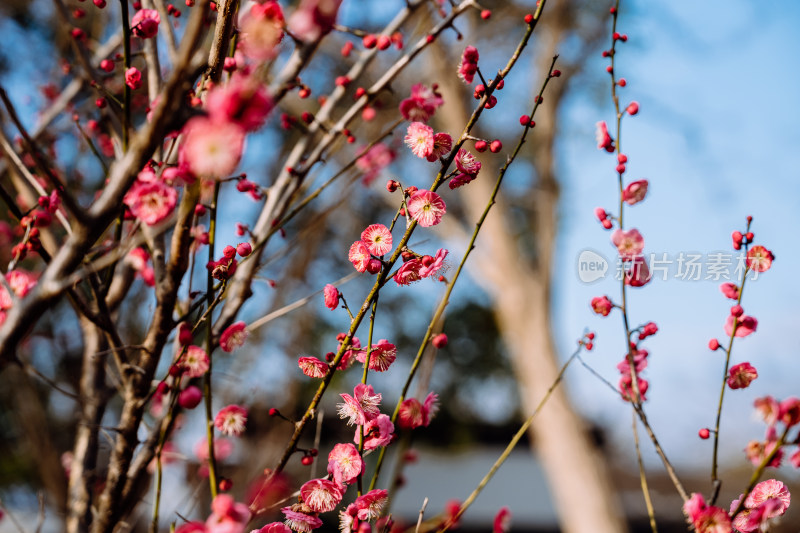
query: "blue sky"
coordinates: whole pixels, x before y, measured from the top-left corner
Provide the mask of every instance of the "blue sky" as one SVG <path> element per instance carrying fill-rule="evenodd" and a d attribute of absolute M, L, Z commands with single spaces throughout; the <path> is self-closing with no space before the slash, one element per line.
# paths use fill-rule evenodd
<path fill-rule="evenodd" d="M 764 3 L 710 1 L 655 3 L 640 1 L 621 12 L 620 31 L 629 34 L 629 42 L 618 49 L 617 72 L 628 80 L 621 101 L 638 100 L 641 114 L 623 122 L 623 149 L 629 156 L 627 180 L 647 178 L 651 186 L 646 201 L 625 211 L 626 227 L 636 227 L 645 235 L 645 253 L 731 252 L 730 232 L 743 228 L 746 214 L 753 215 L 756 243 L 766 245 L 777 257 L 772 269 L 745 289 L 744 310 L 759 320 L 758 332 L 735 343 L 732 362 L 750 361 L 759 371 L 759 377 L 748 390 L 728 392 L 723 421 L 723 451 L 739 462 L 747 440 L 762 437 L 764 426 L 752 417 L 752 399 L 769 393 L 780 398 L 800 394 L 797 384 L 800 363 L 797 359 L 800 291 L 795 276 L 799 258 L 796 231 L 800 222 L 799 150 L 800 132 L 800 72 L 798 68 L 800 4 L 788 2 Z M 711 453 L 696 442 L 696 430 L 712 424 L 723 364 L 721 352 L 711 353 L 705 346 L 711 337 L 723 338 L 722 327 L 730 305 L 718 289 L 719 281 L 687 281 L 668 279 L 631 292 L 629 308 L 634 325 L 654 320 L 661 331 L 645 343 L 651 354 L 645 375 L 651 384 L 648 406 L 657 432 L 669 451 L 688 464 L 707 465 Z M 624 352 L 624 338 L 618 313 L 605 319 L 592 315 L 588 303 L 592 296 L 606 294 L 619 301 L 619 284 L 609 279 L 586 285 L 577 280 L 576 261 L 581 250 L 591 248 L 614 260 L 615 252 L 606 233 L 592 216 L 596 205 L 616 211 L 617 189 L 613 157 L 592 148 L 594 122 L 614 119 L 609 97 L 602 108 L 583 94 L 566 107 L 567 124 L 576 129 L 561 144 L 560 165 L 565 180 L 561 208 L 561 221 L 554 295 L 557 344 L 566 355 L 585 326 L 598 332 L 597 350 L 589 357 L 596 369 L 615 382 L 618 376 L 614 367 Z M 618 442 L 630 441 L 629 411 L 612 406 L 619 401 L 585 371 L 573 371 L 570 380 L 571 394 L 580 408 L 609 427 L 620 426 Z M 598 55 L 590 67 L 601 72 L 606 63 Z"/>

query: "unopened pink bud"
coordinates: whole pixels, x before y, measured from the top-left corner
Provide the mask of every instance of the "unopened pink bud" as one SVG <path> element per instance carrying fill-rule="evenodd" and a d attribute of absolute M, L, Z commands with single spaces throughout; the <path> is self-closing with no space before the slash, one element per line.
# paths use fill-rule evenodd
<path fill-rule="evenodd" d="M 432 343 L 437 349 L 441 349 L 447 346 L 448 342 L 448 338 L 446 334 L 441 333 L 434 336 L 432 340 Z"/>
<path fill-rule="evenodd" d="M 381 271 L 382 265 L 381 261 L 373 258 L 368 262 L 367 267 L 367 272 L 374 275 Z"/>
<path fill-rule="evenodd" d="M 236 248 L 236 252 L 242 257 L 248 257 L 252 252 L 252 246 L 248 243 L 239 243 Z"/>
<path fill-rule="evenodd" d="M 185 409 L 193 409 L 199 405 L 203 398 L 203 395 L 201 391 L 198 387 L 192 385 L 181 391 L 178 397 L 178 402 L 181 407 Z"/>
<path fill-rule="evenodd" d="M 595 215 L 598 219 L 600 221 L 606 220 L 608 216 L 606 211 L 601 207 L 597 207 L 594 211 Z"/>
<path fill-rule="evenodd" d="M 632 116 L 632 115 L 636 115 L 639 111 L 639 106 L 638 102 L 635 102 L 635 101 L 630 103 L 626 109 L 627 113 Z"/>
<path fill-rule="evenodd" d="M 224 59 L 223 70 L 230 73 L 231 72 L 235 71 L 237 68 L 237 62 L 235 58 L 233 57 L 227 57 Z"/>
<path fill-rule="evenodd" d="M 391 46 L 392 42 L 390 37 L 385 35 L 382 35 L 378 37 L 377 44 L 377 48 L 380 50 L 385 50 L 389 48 Z"/>
<path fill-rule="evenodd" d="M 180 344 L 185 346 L 192 343 L 192 329 L 190 325 L 186 322 L 182 322 L 179 326 L 178 340 Z"/>
<path fill-rule="evenodd" d="M 740 317 L 743 313 L 743 309 L 741 305 L 735 305 L 731 307 L 730 312 L 732 316 L 736 317 Z"/>
<path fill-rule="evenodd" d="M 368 34 L 362 39 L 362 43 L 364 47 L 368 49 L 375 48 L 376 44 L 377 44 L 377 40 L 376 36 L 372 34 Z"/>

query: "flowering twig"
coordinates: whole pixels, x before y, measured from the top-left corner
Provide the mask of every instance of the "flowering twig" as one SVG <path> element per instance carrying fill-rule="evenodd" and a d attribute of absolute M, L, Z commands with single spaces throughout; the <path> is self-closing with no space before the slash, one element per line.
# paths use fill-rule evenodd
<path fill-rule="evenodd" d="M 731 356 L 734 340 L 736 336 L 736 331 L 739 325 L 739 317 L 733 316 L 733 324 L 725 353 L 725 361 L 720 392 L 715 421 L 711 472 L 712 488 L 712 494 L 710 498 L 710 504 L 713 505 L 716 501 L 720 492 L 722 483 L 718 476 L 718 457 L 719 435 L 723 402 L 726 389 Z M 741 305 L 745 283 L 750 266 L 746 264 L 741 281 L 737 289 L 738 297 L 736 301 L 736 305 Z M 747 224 L 747 231 L 749 232 L 752 219 L 748 217 Z M 744 243 L 746 256 L 750 242 Z"/>
<path fill-rule="evenodd" d="M 213 357 L 213 317 L 212 312 L 214 304 L 214 279 L 212 275 L 212 268 L 208 268 L 206 294 L 207 309 L 205 317 L 206 343 L 206 351 L 208 358 L 208 369 L 203 378 L 203 393 L 205 405 L 205 419 L 208 450 L 209 481 L 212 498 L 217 496 L 218 486 L 216 472 L 216 465 L 214 441 L 214 422 L 212 414 L 212 386 L 211 382 Z M 217 205 L 220 189 L 220 181 L 215 181 L 213 194 L 209 210 L 210 216 L 208 238 L 208 249 L 209 265 L 215 260 L 215 249 L 217 222 Z M 224 288 L 220 290 L 220 295 L 224 292 Z"/>
<path fill-rule="evenodd" d="M 316 164 L 348 125 L 373 97 L 385 89 L 406 66 L 462 13 L 468 8 L 472 1 L 468 0 L 430 31 L 431 39 L 423 38 L 391 67 L 386 72 L 382 77 L 366 90 L 366 94 L 352 105 L 329 131 L 319 139 L 310 154 L 306 153 L 321 123 L 328 121 L 335 107 L 346 94 L 345 88 L 340 86 L 335 88 L 315 115 L 316 119 L 309 127 L 309 135 L 305 136 L 295 145 L 270 190 L 253 232 L 256 239 L 251 261 L 241 265 L 233 278 L 228 297 L 215 326 L 215 331 L 219 332 L 231 323 L 248 296 L 250 281 L 259 265 L 260 255 L 273 234 L 272 225 L 288 207 L 295 193 L 309 169 Z M 395 32 L 426 0 L 420 0 L 407 6 L 384 28 L 383 33 L 389 34 Z M 345 76 L 354 81 L 362 74 L 377 52 L 373 49 L 364 54 L 351 68 Z"/>
<path fill-rule="evenodd" d="M 744 493 L 740 499 L 738 505 L 730 515 L 732 521 L 744 508 L 747 498 L 753 490 L 764 471 L 772 462 L 781 449 L 782 445 L 786 443 L 786 439 L 792 425 L 787 424 L 786 428 L 779 438 L 772 450 L 767 453 L 751 476 L 748 486 Z"/>
<path fill-rule="evenodd" d="M 506 172 L 515 159 L 525 142 L 528 133 L 533 124 L 529 123 L 525 127 L 515 148 L 500 171 L 491 194 L 482 214 L 476 224 L 465 252 L 454 274 L 450 280 L 437 308 L 430 321 L 396 405 L 391 420 L 395 422 L 399 414 L 400 409 L 427 346 L 433 336 L 434 329 L 439 322 L 449 301 L 450 294 L 459 278 L 469 256 L 475 247 L 475 243 L 485 220 L 494 205 Z M 551 75 L 558 56 L 554 56 L 552 60 L 548 73 L 535 99 L 530 117 L 534 116 L 539 105 L 542 100 L 542 96 L 552 76 Z M 374 476 L 370 485 L 370 489 L 375 487 L 385 454 L 385 447 L 380 453 Z M 529 26 L 526 39 L 533 29 Z M 437 180 L 443 175 L 441 170 Z"/>
<path fill-rule="evenodd" d="M 655 513 L 651 499 L 650 493 L 646 476 L 640 448 L 636 413 L 633 409 L 631 412 L 632 420 L 632 430 L 636 452 L 641 488 L 645 503 L 652 532 L 657 533 L 657 526 L 655 518 Z"/>

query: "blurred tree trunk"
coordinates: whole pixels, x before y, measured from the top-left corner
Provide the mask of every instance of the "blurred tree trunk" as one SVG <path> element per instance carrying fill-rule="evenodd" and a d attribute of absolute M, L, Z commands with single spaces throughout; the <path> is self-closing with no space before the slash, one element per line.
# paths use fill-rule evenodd
<path fill-rule="evenodd" d="M 527 198 L 514 201 L 514 207 L 505 201 L 502 193 L 482 229 L 478 242 L 479 252 L 470 257 L 473 275 L 492 299 L 495 314 L 519 383 L 521 404 L 525 418 L 532 413 L 558 375 L 561 366 L 551 336 L 551 301 L 552 261 L 556 236 L 559 187 L 555 170 L 555 145 L 559 107 L 586 54 L 582 53 L 566 67 L 563 61 L 556 66 L 569 74 L 550 84 L 535 118 L 536 126 L 519 156 L 528 158 L 535 169 L 537 178 Z M 627 530 L 623 512 L 603 456 L 590 434 L 586 423 L 572 407 L 562 383 L 534 420 L 529 435 L 546 475 L 563 531 L 567 533 L 619 533 Z M 529 85 L 530 103 L 561 44 L 578 30 L 575 1 L 548 5 L 536 43 L 535 63 Z M 484 165 L 479 178 L 462 189 L 466 204 L 466 231 L 470 232 L 485 207 L 503 158 L 495 156 L 493 165 L 489 157 L 482 158 Z M 444 106 L 441 112 L 447 131 L 459 131 L 469 110 L 464 107 Z M 602 19 L 594 29 L 581 28 L 585 51 L 593 50 L 602 31 Z M 464 90 L 451 77 L 442 86 L 442 91 L 455 96 Z M 512 208 L 525 211 L 528 223 L 521 228 Z M 533 249 L 523 250 L 523 240 L 533 243 Z"/>

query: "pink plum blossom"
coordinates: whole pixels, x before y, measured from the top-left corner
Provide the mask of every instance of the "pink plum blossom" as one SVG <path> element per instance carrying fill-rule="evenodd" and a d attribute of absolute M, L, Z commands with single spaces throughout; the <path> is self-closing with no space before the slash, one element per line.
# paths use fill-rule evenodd
<path fill-rule="evenodd" d="M 760 530 L 769 520 L 784 515 L 790 503 L 790 494 L 785 485 L 781 482 L 774 479 L 770 479 L 761 482 L 755 486 L 744 502 L 744 508 L 734 518 L 732 525 L 739 531 L 743 533 L 748 533 Z M 743 494 L 731 503 L 730 513 L 732 513 L 739 507 Z"/>
<path fill-rule="evenodd" d="M 728 386 L 733 389 L 747 388 L 753 380 L 757 378 L 758 374 L 756 368 L 746 362 L 732 366 L 729 370 L 729 376 L 727 380 Z"/>
<path fill-rule="evenodd" d="M 133 215 L 149 226 L 155 225 L 169 217 L 172 213 L 177 203 L 177 190 L 159 181 L 147 182 L 136 181 L 124 197 L 123 201 L 128 207 Z"/>
<path fill-rule="evenodd" d="M 136 90 L 140 88 L 142 84 L 142 76 L 140 71 L 135 67 L 129 67 L 125 72 L 125 82 L 128 87 L 132 90 Z"/>
<path fill-rule="evenodd" d="M 351 246 L 348 254 L 348 258 L 358 272 L 365 272 L 371 257 L 368 247 L 363 241 L 356 241 Z"/>
<path fill-rule="evenodd" d="M 424 256 L 421 260 L 422 265 L 419 271 L 420 277 L 425 278 L 433 276 L 443 268 L 445 259 L 448 254 L 448 250 L 444 249 L 439 249 L 434 257 L 430 258 L 430 261 L 426 262 L 426 258 Z"/>
<path fill-rule="evenodd" d="M 455 162 L 457 168 L 460 173 L 451 179 L 448 185 L 451 190 L 467 184 L 476 178 L 482 166 L 481 162 L 477 160 L 473 154 L 461 147 L 456 155 Z"/>
<path fill-rule="evenodd" d="M 300 4 L 288 21 L 289 28 L 293 35 L 304 42 L 311 42 L 316 41 L 328 33 L 333 29 L 342 0 L 302 0 Z"/>
<path fill-rule="evenodd" d="M 390 343 L 385 339 L 380 339 L 378 343 L 373 345 L 369 357 L 369 369 L 374 371 L 381 372 L 386 371 L 395 360 L 396 358 L 397 349 L 395 345 Z M 365 363 L 367 358 L 367 353 L 365 349 L 358 353 L 356 357 L 359 362 Z"/>
<path fill-rule="evenodd" d="M 363 469 L 363 461 L 355 446 L 349 443 L 337 443 L 328 456 L 328 465 L 327 470 L 329 474 L 333 475 L 334 481 L 341 484 L 346 484 L 354 482 Z"/>
<path fill-rule="evenodd" d="M 772 516 L 778 516 L 784 514 L 790 505 L 790 494 L 785 484 L 780 481 L 773 479 L 760 482 L 756 485 L 745 500 L 745 507 L 750 508 L 754 508 L 759 506 L 769 499 L 778 499 L 781 505 Z"/>
<path fill-rule="evenodd" d="M 409 147 L 416 156 L 422 158 L 427 158 L 433 154 L 434 150 L 434 132 L 432 128 L 421 122 L 413 122 L 408 126 L 407 133 L 404 140 L 405 144 Z"/>
<path fill-rule="evenodd" d="M 335 310 L 338 306 L 339 299 L 340 295 L 338 289 L 334 286 L 330 284 L 326 284 L 323 290 L 325 306 L 331 310 Z"/>
<path fill-rule="evenodd" d="M 269 0 L 268 1 L 250 2 L 240 13 L 238 23 L 241 32 L 242 48 L 244 55 L 256 61 L 264 61 L 274 58 L 278 52 L 277 48 L 284 36 L 284 15 L 278 2 Z"/>
<path fill-rule="evenodd" d="M 596 137 L 599 149 L 603 149 L 610 153 L 614 151 L 615 147 L 614 142 L 609 133 L 607 125 L 605 121 L 601 121 L 596 124 Z"/>
<path fill-rule="evenodd" d="M 216 120 L 206 117 L 194 117 L 187 122 L 183 129 L 185 136 L 182 152 L 189 169 L 196 176 L 224 178 L 232 174 L 238 165 L 244 148 L 245 132 L 243 128 L 234 122 Z"/>
<path fill-rule="evenodd" d="M 724 326 L 725 333 L 729 336 L 733 333 L 734 321 L 735 319 L 737 322 L 735 336 L 738 337 L 745 337 L 756 331 L 758 323 L 754 317 L 743 315 L 737 318 L 732 315 L 729 315 Z"/>
<path fill-rule="evenodd" d="M 298 361 L 299 367 L 306 376 L 314 378 L 323 378 L 329 372 L 329 366 L 327 363 L 323 362 L 316 358 L 312 357 L 300 357 Z"/>
<path fill-rule="evenodd" d="M 699 493 L 692 493 L 691 497 L 683 503 L 683 508 L 684 512 L 688 517 L 691 522 L 693 522 L 699 517 L 701 512 L 707 508 L 707 505 L 703 496 Z"/>
<path fill-rule="evenodd" d="M 209 370 L 209 359 L 207 353 L 201 348 L 192 344 L 186 349 L 186 353 L 181 358 L 180 363 L 187 377 L 192 378 L 201 377 Z"/>
<path fill-rule="evenodd" d="M 623 201 L 630 205 L 634 205 L 644 200 L 648 189 L 648 180 L 639 180 L 631 183 L 623 190 L 622 197 Z"/>
<path fill-rule="evenodd" d="M 295 504 L 291 506 L 282 508 L 281 511 L 285 517 L 285 524 L 294 531 L 300 533 L 307 533 L 322 526 L 322 520 L 318 518 L 308 506 L 304 504 Z"/>
<path fill-rule="evenodd" d="M 315 512 L 320 513 L 332 511 L 341 501 L 344 495 L 342 489 L 333 481 L 326 479 L 312 479 L 304 484 L 299 491 L 303 502 Z"/>
<path fill-rule="evenodd" d="M 390 417 L 384 414 L 380 414 L 374 419 L 367 421 L 363 428 L 364 438 L 363 446 L 365 451 L 388 445 L 392 440 L 394 429 L 394 425 L 391 421 Z M 354 440 L 357 444 L 361 438 L 361 434 L 360 429 L 357 428 Z"/>
<path fill-rule="evenodd" d="M 641 287 L 648 283 L 651 279 L 651 275 L 646 260 L 641 256 L 636 256 L 628 263 L 628 267 L 625 272 L 624 280 L 625 284 L 634 287 Z"/>
<path fill-rule="evenodd" d="M 263 85 L 253 76 L 236 73 L 226 85 L 216 86 L 209 92 L 205 107 L 212 121 L 219 122 L 233 122 L 248 132 L 254 131 L 263 125 L 266 118 L 274 106 L 272 101 Z"/>
<path fill-rule="evenodd" d="M 204 523 L 192 521 L 193 522 L 188 522 L 180 526 L 175 529 L 175 533 L 207 533 L 206 527 Z"/>
<path fill-rule="evenodd" d="M 388 501 L 388 492 L 383 489 L 374 489 L 360 496 L 355 500 L 354 504 L 358 510 L 357 515 L 358 520 L 369 521 L 379 517 L 384 506 Z"/>
<path fill-rule="evenodd" d="M 434 136 L 434 141 L 432 153 L 426 157 L 429 162 L 434 162 L 448 154 L 452 147 L 452 137 L 446 133 L 436 133 Z"/>
<path fill-rule="evenodd" d="M 363 425 L 368 421 L 375 419 L 380 414 L 379 407 L 382 397 L 380 393 L 376 393 L 371 385 L 357 384 L 354 390 L 354 396 L 344 393 L 340 394 L 344 402 L 337 405 L 339 416 L 343 419 L 348 419 L 347 425 Z"/>
<path fill-rule="evenodd" d="M 143 39 L 153 38 L 158 34 L 158 26 L 160 22 L 160 16 L 157 10 L 153 9 L 141 9 L 135 13 L 131 20 L 131 29 L 134 35 Z"/>
<path fill-rule="evenodd" d="M 800 422 L 800 399 L 795 397 L 791 397 L 780 402 L 779 409 L 780 409 L 779 418 L 788 428 Z"/>
<path fill-rule="evenodd" d="M 436 84 L 431 89 L 422 84 L 415 84 L 411 89 L 411 93 L 410 97 L 403 100 L 399 107 L 401 113 L 405 120 L 428 123 L 427 122 L 433 115 L 436 109 L 443 104 L 443 100 L 440 94 L 436 90 Z"/>
<path fill-rule="evenodd" d="M 421 279 L 420 271 L 423 266 L 421 261 L 415 258 L 404 263 L 398 270 L 394 276 L 395 282 L 399 285 L 408 285 L 413 282 L 417 281 Z"/>
<path fill-rule="evenodd" d="M 220 348 L 225 352 L 230 353 L 243 345 L 248 337 L 248 333 L 246 323 L 242 321 L 239 321 L 227 327 L 220 336 Z"/>
<path fill-rule="evenodd" d="M 728 282 L 720 284 L 720 288 L 721 292 L 728 298 L 734 300 L 738 300 L 739 294 L 739 289 L 735 284 Z"/>
<path fill-rule="evenodd" d="M 365 244 L 372 255 L 381 256 L 391 251 L 392 247 L 392 235 L 388 228 L 382 224 L 372 224 L 365 229 L 361 235 L 361 241 Z"/>
<path fill-rule="evenodd" d="M 606 295 L 601 297 L 596 297 L 592 298 L 591 303 L 592 308 L 595 313 L 604 316 L 608 316 L 613 308 L 613 304 Z"/>
<path fill-rule="evenodd" d="M 406 429 L 414 429 L 423 425 L 422 405 L 416 398 L 408 398 L 403 401 L 398 412 L 397 422 L 400 427 Z"/>
<path fill-rule="evenodd" d="M 438 409 L 437 402 L 438 396 L 434 393 L 429 393 L 423 403 L 414 398 L 408 398 L 402 402 L 398 416 L 398 425 L 403 428 L 412 429 L 423 426 L 427 427 Z"/>
<path fill-rule="evenodd" d="M 758 245 L 753 247 L 748 251 L 746 260 L 748 268 L 757 272 L 765 272 L 770 268 L 774 259 L 774 256 L 771 251 L 760 245 Z"/>
<path fill-rule="evenodd" d="M 246 526 L 250 519 L 251 515 L 249 509 L 246 504 L 234 502 L 234 498 L 227 494 L 219 494 L 211 503 L 212 513 L 207 520 L 205 525 L 207 533 L 244 533 Z"/>
<path fill-rule="evenodd" d="M 481 169 L 482 165 L 481 162 L 476 159 L 474 155 L 467 150 L 460 148 L 454 161 L 458 170 L 463 173 L 473 175 L 477 175 Z"/>
<path fill-rule="evenodd" d="M 764 396 L 766 397 L 757 398 L 754 402 L 754 406 L 761 416 L 765 423 L 769 426 L 773 426 L 778 422 L 780 411 L 780 404 L 771 396 Z"/>
<path fill-rule="evenodd" d="M 446 207 L 445 203 L 439 195 L 429 190 L 419 189 L 408 198 L 407 203 L 408 213 L 413 220 L 417 221 L 420 226 L 425 227 L 436 225 L 440 222 L 442 217 L 446 212 Z"/>
<path fill-rule="evenodd" d="M 718 507 L 707 505 L 702 495 L 698 493 L 693 493 L 689 499 L 684 504 L 683 509 L 692 525 L 697 533 L 731 533 L 731 523 L 730 518 L 724 510 Z"/>
<path fill-rule="evenodd" d="M 696 533 L 731 533 L 731 521 L 729 515 L 724 509 L 714 506 L 710 506 L 701 512 L 697 520 L 693 522 Z"/>
<path fill-rule="evenodd" d="M 644 245 L 644 239 L 638 230 L 634 228 L 635 229 L 625 230 L 618 229 L 613 232 L 611 236 L 612 243 L 616 246 L 620 255 L 623 260 L 631 260 L 635 257 L 641 255 Z"/>
<path fill-rule="evenodd" d="M 263 526 L 262 528 L 261 528 L 250 533 L 292 533 L 292 530 L 282 522 L 273 522 Z"/>
<path fill-rule="evenodd" d="M 233 436 L 239 436 L 244 432 L 246 425 L 248 412 L 246 408 L 238 405 L 228 405 L 219 411 L 214 420 L 214 424 L 220 432 L 226 435 Z"/>
<path fill-rule="evenodd" d="M 511 517 L 511 513 L 508 507 L 502 507 L 498 512 L 495 517 L 493 522 L 493 526 L 492 533 L 507 533 L 510 528 Z"/>
<path fill-rule="evenodd" d="M 14 295 L 20 298 L 24 297 L 36 284 L 36 279 L 32 274 L 19 270 L 14 271 L 9 271 L 5 276 L 9 286 Z M 12 296 L 3 285 L 0 285 L 0 324 L 4 323 L 6 316 L 6 311 L 12 308 L 14 303 Z"/>

